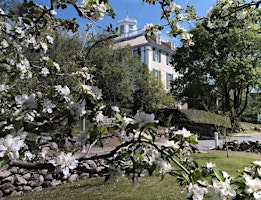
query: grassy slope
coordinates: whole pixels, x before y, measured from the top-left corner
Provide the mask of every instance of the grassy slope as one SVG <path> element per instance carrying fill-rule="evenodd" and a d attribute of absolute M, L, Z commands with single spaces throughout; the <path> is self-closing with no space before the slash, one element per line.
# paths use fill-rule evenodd
<path fill-rule="evenodd" d="M 212 124 L 214 124 L 218 126 L 230 127 L 230 122 L 229 118 L 227 118 L 223 117 L 223 116 L 208 112 L 202 110 L 190 109 L 185 109 L 183 110 L 179 110 L 186 115 L 186 117 L 195 123 Z"/>
<path fill-rule="evenodd" d="M 180 200 L 187 199 L 180 194 L 181 189 L 175 180 L 175 178 L 167 175 L 163 181 L 161 181 L 160 177 L 149 177 L 140 179 L 137 183 L 133 183 L 125 179 L 121 179 L 118 183 L 104 183 L 102 178 L 95 178 L 79 180 L 79 181 L 58 186 L 54 188 L 49 188 L 37 193 L 32 193 L 27 195 L 16 197 L 10 197 L 6 199 L 23 200 L 46 200 L 44 199 L 53 200 L 101 200 L 105 199 L 112 200 L 157 200 L 161 199 L 166 200 L 171 199 Z M 193 156 L 201 165 L 211 161 L 216 163 L 219 168 L 233 175 L 237 174 L 246 166 L 254 160 L 261 159 L 261 155 L 257 154 L 240 152 L 229 152 L 229 158 L 226 157 L 226 152 L 216 151 L 212 151 L 208 153 L 196 154 Z"/>

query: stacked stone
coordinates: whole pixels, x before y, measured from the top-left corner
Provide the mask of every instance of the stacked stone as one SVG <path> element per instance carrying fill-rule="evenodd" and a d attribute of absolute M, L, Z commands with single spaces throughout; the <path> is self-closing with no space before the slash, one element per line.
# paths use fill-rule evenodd
<path fill-rule="evenodd" d="M 227 142 L 227 145 L 226 143 L 221 146 L 217 147 L 217 150 L 226 150 L 228 147 L 228 150 L 235 151 L 253 152 L 257 153 L 261 153 L 261 145 L 259 141 L 243 141 L 241 142 L 237 140 L 235 140 L 233 141 Z"/>
<path fill-rule="evenodd" d="M 78 168 L 72 171 L 70 175 L 66 178 L 63 177 L 62 174 L 57 174 L 50 172 L 46 169 L 38 170 L 36 171 L 28 170 L 16 167 L 8 168 L 7 165 L 0 169 L 0 198 L 7 196 L 12 196 L 19 195 L 30 192 L 39 192 L 44 188 L 56 186 L 66 182 L 72 182 L 81 178 L 91 177 L 96 176 L 106 168 L 98 165 L 95 161 L 91 160 L 90 161 L 80 162 Z"/>

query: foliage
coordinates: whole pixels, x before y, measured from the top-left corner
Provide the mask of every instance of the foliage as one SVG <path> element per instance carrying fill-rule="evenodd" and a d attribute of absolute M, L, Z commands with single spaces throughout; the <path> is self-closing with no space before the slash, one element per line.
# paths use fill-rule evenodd
<path fill-rule="evenodd" d="M 253 93 L 250 99 L 248 106 L 247 106 L 245 111 L 240 118 L 241 121 L 252 123 L 257 123 L 257 115 L 261 112 L 260 107 L 261 109 L 261 95 L 260 97 L 258 93 Z"/>
<path fill-rule="evenodd" d="M 205 109 L 214 111 L 221 110 L 224 114 L 228 113 L 232 124 L 236 122 L 238 118 L 244 111 L 247 104 L 250 93 L 250 88 L 254 88 L 259 86 L 261 73 L 260 68 L 260 35 L 256 29 L 245 29 L 246 22 L 242 19 L 238 19 L 236 22 L 232 22 L 225 28 L 210 29 L 206 20 L 201 23 L 198 23 L 196 27 L 190 31 L 194 37 L 195 45 L 188 48 L 180 47 L 176 52 L 173 58 L 176 70 L 183 75 L 183 76 L 173 82 L 173 94 L 179 99 L 190 99 L 189 95 L 192 91 L 192 101 L 196 98 Z M 258 25 L 254 21 L 253 26 Z"/>
<path fill-rule="evenodd" d="M 137 182 L 133 183 L 121 177 L 119 183 L 104 183 L 104 179 L 100 177 L 91 178 L 79 180 L 72 183 L 64 184 L 35 193 L 27 194 L 20 196 L 7 197 L 6 200 L 33 200 L 37 198 L 39 200 L 44 200 L 48 198 L 50 200 L 62 200 L 69 198 L 72 200 L 85 200 L 83 199 L 101 200 L 106 198 L 114 200 L 119 199 L 127 199 L 131 200 L 142 199 L 152 199 L 150 200 L 167 199 L 184 200 L 185 196 L 180 193 L 181 188 L 174 176 L 166 175 L 162 181 L 158 176 L 144 177 Z M 192 157 L 199 162 L 200 165 L 206 165 L 210 160 L 213 162 L 223 170 L 236 177 L 242 169 L 250 163 L 257 159 L 259 159 L 260 155 L 255 153 L 237 152 L 230 152 L 230 157 L 224 159 L 226 152 L 222 151 L 212 151 L 205 153 L 193 154 Z"/>
<path fill-rule="evenodd" d="M 140 62 L 138 58 L 132 57 L 131 50 L 131 46 L 113 48 L 113 42 L 106 39 L 107 36 L 101 34 L 100 36 L 96 36 L 96 38 L 91 39 L 87 42 L 91 44 L 96 44 L 86 48 L 85 52 L 92 48 L 87 58 L 87 65 L 90 66 L 95 65 L 94 74 L 97 80 L 96 81 L 97 85 L 102 89 L 103 93 L 103 99 L 108 102 L 121 102 L 122 105 L 133 102 L 133 95 L 135 91 L 136 84 L 138 84 L 137 71 L 142 72 L 138 69 L 143 67 Z"/>
<path fill-rule="evenodd" d="M 63 63 L 59 64 L 55 62 L 58 56 L 48 57 L 48 52 L 54 43 L 54 38 L 50 36 L 53 30 L 66 30 L 76 32 L 79 27 L 75 19 L 63 19 L 57 18 L 55 9 L 65 9 L 68 5 L 72 5 L 81 17 L 86 18 L 91 22 L 100 20 L 106 15 L 114 16 L 113 11 L 108 1 L 84 0 L 78 5 L 76 0 L 69 1 L 65 0 L 51 1 L 49 6 L 43 6 L 25 0 L 16 9 L 6 12 L 0 8 L 1 32 L 0 55 L 1 84 L 0 89 L 0 135 L 0 149 L 1 165 L 7 163 L 11 166 L 30 168 L 49 168 L 67 179 L 71 169 L 81 170 L 77 163 L 89 160 L 102 160 L 106 169 L 105 180 L 117 181 L 119 176 L 123 174 L 134 182 L 143 175 L 158 175 L 163 178 L 165 174 L 169 173 L 176 176 L 184 188 L 183 192 L 189 198 L 202 199 L 208 190 L 208 194 L 220 199 L 229 198 L 256 198 L 259 194 L 260 187 L 256 188 L 259 183 L 260 161 L 254 161 L 252 167 L 245 170 L 236 180 L 225 172 L 214 168 L 214 163 L 207 163 L 207 166 L 200 167 L 197 163 L 190 158 L 184 157 L 184 149 L 189 144 L 193 145 L 197 144 L 197 137 L 185 129 L 179 130 L 170 129 L 169 136 L 164 143 L 156 143 L 157 130 L 158 126 L 153 114 L 139 112 L 129 117 L 120 115 L 120 109 L 116 107 L 107 107 L 103 105 L 101 90 L 94 85 L 95 81 L 92 72 L 84 65 L 89 53 L 82 55 L 79 51 L 80 63 L 73 63 L 72 71 L 63 71 L 63 66 L 68 67 Z M 54 157 L 45 153 L 46 143 L 42 142 L 43 136 L 50 136 L 52 140 L 56 138 L 60 141 L 71 135 L 73 126 L 85 117 L 89 124 L 88 129 L 81 131 L 80 140 L 83 144 L 88 143 L 91 147 L 97 142 L 109 137 L 119 137 L 123 142 L 110 152 L 106 154 L 91 156 L 87 155 L 76 159 L 71 152 L 65 152 L 61 148 Z M 193 7 L 188 4 L 186 10 L 172 1 L 165 1 L 145 0 L 151 4 L 160 3 L 162 10 L 162 18 L 166 18 L 171 28 L 170 35 L 180 37 L 186 47 L 193 45 L 192 35 L 180 27 L 178 21 L 188 20 L 196 18 Z M 251 6 L 259 6 L 260 2 L 245 3 L 241 1 L 232 1 L 218 1 L 219 7 L 219 12 L 212 12 L 209 17 L 209 29 L 221 27 L 215 23 L 222 19 L 222 27 L 226 27 L 230 21 L 224 25 L 224 12 L 228 11 L 228 18 L 233 25 L 233 15 L 244 8 L 250 11 L 246 17 L 250 19 L 252 17 L 257 19 L 257 14 Z M 152 31 L 160 30 L 164 27 L 155 25 L 144 27 L 147 34 Z M 243 59 L 241 65 L 246 64 L 251 69 L 250 63 L 252 56 Z M 34 140 L 28 141 L 27 134 L 35 136 Z M 243 37 L 252 32 L 247 30 L 246 34 L 241 32 Z M 257 30 L 258 24 L 254 24 L 252 30 Z M 234 67 L 228 61 L 225 66 Z M 236 33 L 234 39 L 241 40 Z M 237 56 L 232 64 L 237 64 Z M 26 155 L 34 153 L 32 157 Z M 254 82 L 249 84 L 255 86 Z M 88 66 L 90 69 L 95 66 Z M 23 161 L 19 160 L 23 157 Z"/>
<path fill-rule="evenodd" d="M 150 75 L 148 68 L 145 64 L 140 62 L 140 57 L 132 57 L 132 50 L 131 46 L 118 47 L 117 44 L 110 40 L 106 39 L 108 36 L 102 34 L 89 39 L 90 46 L 87 46 L 85 51 L 91 50 L 87 58 L 87 65 L 90 66 L 94 65 L 94 73 L 97 85 L 103 90 L 103 99 L 108 103 L 120 105 L 120 107 L 131 107 L 134 114 L 138 110 L 143 110 L 147 112 L 152 112 L 164 106 L 173 107 L 174 105 L 174 101 L 173 96 L 166 94 L 161 83 L 160 85 L 151 73 Z"/>
<path fill-rule="evenodd" d="M 151 73 L 144 76 L 144 80 L 141 85 L 140 83 L 138 88 L 139 88 L 136 92 L 136 99 L 135 104 L 138 109 L 143 110 L 147 112 L 155 112 L 159 109 L 166 107 L 172 108 L 175 107 L 175 102 L 173 96 L 169 94 L 165 91 L 163 86 L 161 82 L 159 84 L 159 80 L 154 76 L 152 72 Z"/>

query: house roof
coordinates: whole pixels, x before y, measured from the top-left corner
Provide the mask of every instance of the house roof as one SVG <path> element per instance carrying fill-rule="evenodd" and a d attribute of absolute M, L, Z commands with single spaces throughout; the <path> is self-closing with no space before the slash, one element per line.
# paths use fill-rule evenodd
<path fill-rule="evenodd" d="M 138 41 L 138 42 L 131 44 L 129 43 L 132 46 L 136 46 L 147 45 L 147 44 L 152 46 L 155 47 L 160 48 L 158 49 L 164 50 L 171 53 L 174 53 L 174 50 L 172 46 L 171 42 L 161 40 L 161 44 L 157 43 L 156 38 L 157 37 L 154 37 L 147 35 L 143 33 L 139 33 L 132 36 L 120 38 L 116 38 L 116 43 L 128 43 L 129 40 L 130 41 Z"/>

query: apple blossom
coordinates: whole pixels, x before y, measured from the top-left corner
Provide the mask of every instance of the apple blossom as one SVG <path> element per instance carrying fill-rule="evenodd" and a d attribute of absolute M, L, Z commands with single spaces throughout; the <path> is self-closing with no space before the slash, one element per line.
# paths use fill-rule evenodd
<path fill-rule="evenodd" d="M 47 98 L 45 98 L 44 100 L 43 98 L 43 103 L 42 104 L 43 108 L 42 112 L 45 113 L 49 113 L 50 114 L 54 111 L 52 109 L 56 107 L 55 104 L 51 103 L 53 102 Z"/>
<path fill-rule="evenodd" d="M 155 115 L 153 114 L 146 114 L 143 110 L 142 112 L 136 113 L 134 117 L 134 120 L 137 121 L 135 122 L 139 124 L 139 128 L 143 127 L 144 126 L 148 123 L 152 123 L 153 122 L 158 123 L 158 121 L 153 119 L 155 118 Z"/>
<path fill-rule="evenodd" d="M 26 94 L 21 94 L 23 95 L 19 95 L 15 97 L 15 101 L 16 101 L 18 107 L 21 107 L 25 109 L 36 109 L 37 107 L 37 99 L 36 99 L 34 94 L 33 94 L 29 96 Z"/>
<path fill-rule="evenodd" d="M 194 200 L 201 200 L 203 199 L 205 194 L 207 193 L 207 189 L 206 188 L 202 188 L 197 184 L 193 184 L 191 183 L 183 189 L 181 193 L 185 195 L 189 198 L 192 198 Z"/>
<path fill-rule="evenodd" d="M 206 165 L 207 169 L 212 169 L 216 167 L 216 164 L 211 162 L 208 162 Z"/>
<path fill-rule="evenodd" d="M 231 185 L 229 179 L 225 179 L 224 181 L 219 181 L 215 179 L 213 181 L 213 185 L 209 187 L 210 194 L 211 193 L 214 197 L 214 198 L 226 200 L 227 199 L 236 197 L 236 190 L 237 186 L 235 185 Z"/>
<path fill-rule="evenodd" d="M 43 67 L 41 72 L 45 78 L 49 73 L 50 73 L 48 68 L 44 67 L 44 69 Z"/>
<path fill-rule="evenodd" d="M 76 160 L 73 156 L 71 152 L 66 154 L 67 153 L 61 152 L 57 154 L 55 158 L 49 161 L 52 164 L 56 167 L 57 172 L 62 172 L 65 178 L 69 176 L 70 170 L 75 169 L 78 165 L 78 160 Z"/>
<path fill-rule="evenodd" d="M 13 137 L 13 136 L 9 134 L 4 138 L 0 138 L 0 157 L 8 156 L 9 159 L 12 160 L 19 158 L 19 152 L 22 147 L 25 147 L 24 138 L 24 136 L 19 136 Z"/>

